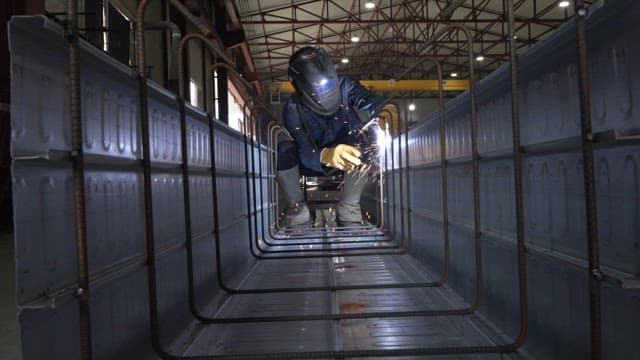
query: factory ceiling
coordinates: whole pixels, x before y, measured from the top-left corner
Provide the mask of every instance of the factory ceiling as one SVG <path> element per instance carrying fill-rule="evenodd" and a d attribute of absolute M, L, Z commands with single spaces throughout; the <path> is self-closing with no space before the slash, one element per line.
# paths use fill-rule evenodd
<path fill-rule="evenodd" d="M 318 46 L 326 49 L 338 65 L 338 72 L 369 80 L 386 80 L 404 74 L 403 79 L 436 79 L 437 75 L 432 62 L 425 61 L 416 65 L 425 54 L 437 56 L 443 67 L 445 78 L 467 79 L 468 75 L 469 46 L 464 32 L 455 30 L 443 31 L 447 25 L 461 25 L 469 29 L 472 39 L 474 57 L 483 56 L 483 61 L 474 60 L 476 75 L 482 78 L 508 61 L 508 37 L 507 14 L 504 0 L 296 0 L 222 0 L 227 11 L 227 30 L 243 32 L 242 41 L 237 44 L 251 58 L 250 71 L 267 91 L 287 80 L 287 65 L 290 54 L 303 46 Z M 561 0 L 513 0 L 515 12 L 515 28 L 517 48 L 520 52 L 532 46 L 565 22 L 573 15 L 572 0 L 567 7 L 560 6 Z M 432 40 L 431 46 L 424 48 L 427 40 Z M 585 1 L 586 6 L 594 1 Z"/>

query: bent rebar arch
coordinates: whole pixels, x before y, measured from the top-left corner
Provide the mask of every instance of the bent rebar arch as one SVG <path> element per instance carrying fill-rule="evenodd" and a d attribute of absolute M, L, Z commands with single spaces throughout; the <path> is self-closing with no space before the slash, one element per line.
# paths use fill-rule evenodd
<path fill-rule="evenodd" d="M 216 319 L 211 319 L 206 322 L 251 322 L 274 321 L 314 320 L 329 320 L 348 319 L 359 318 L 382 317 L 422 316 L 464 315 L 471 313 L 476 309 L 469 309 L 438 310 L 428 311 L 397 312 L 393 313 L 375 313 L 351 314 L 336 314 L 318 315 L 267 317 L 252 317 L 238 318 Z M 268 292 L 280 292 L 286 289 L 268 289 Z M 303 289 L 288 289 L 286 290 L 301 291 L 306 291 Z M 258 291 L 247 291 L 250 293 L 255 293 Z M 252 169 L 256 167 L 253 165 Z"/>
<path fill-rule="evenodd" d="M 271 358 L 275 356 L 286 358 L 307 358 L 330 357 L 361 356 L 381 356 L 435 354 L 457 354 L 502 352 L 515 350 L 509 345 L 423 348 L 395 350 L 368 350 L 344 351 L 296 352 L 277 354 L 241 354 L 235 355 L 178 357 L 168 353 L 164 350 L 159 342 L 158 333 L 157 302 L 155 288 L 155 259 L 153 235 L 152 201 L 150 187 L 151 174 L 150 167 L 148 129 L 148 111 L 144 54 L 143 18 L 146 1 L 142 1 L 138 9 L 138 26 L 136 30 L 137 47 L 141 55 L 139 60 L 141 107 L 140 113 L 143 132 L 144 175 L 145 195 L 145 223 L 147 231 L 147 243 L 149 288 L 150 298 L 151 332 L 154 349 L 164 358 L 176 359 L 181 358 L 197 359 L 212 358 Z M 513 13 L 512 2 L 508 0 L 510 20 L 512 21 Z M 477 136 L 474 128 L 475 124 L 472 124 L 472 137 Z M 449 315 L 447 311 L 436 314 L 439 315 Z M 474 147 L 475 156 L 477 159 L 477 147 Z M 472 103 L 475 107 L 475 100 L 472 96 Z M 473 200 L 477 200 L 477 192 Z"/>
<path fill-rule="evenodd" d="M 309 242 L 301 243 L 295 241 L 302 240 L 317 239 L 320 234 L 323 238 L 330 239 L 328 241 L 314 242 L 314 244 L 324 244 L 337 243 L 344 244 L 349 242 L 341 239 L 348 238 L 371 237 L 381 237 L 386 235 L 377 231 L 368 230 L 376 227 L 364 225 L 355 229 L 351 228 L 332 227 L 328 228 L 308 228 L 292 230 L 283 228 L 278 228 L 276 219 L 276 215 L 272 221 L 270 213 L 268 223 L 275 226 L 269 226 L 269 237 L 274 240 L 286 240 L 288 241 L 276 244 L 265 241 L 269 245 L 275 246 L 288 245 L 298 245 L 309 244 Z M 275 148 L 273 139 L 277 134 L 278 131 L 285 132 L 278 124 L 269 125 L 268 148 Z M 271 172 L 275 172 L 275 167 L 271 158 L 269 158 L 270 162 L 268 167 Z M 357 241 L 350 241 L 354 243 L 374 242 L 371 240 L 361 240 Z M 312 232 L 313 235 L 301 235 L 305 232 Z M 276 192 L 274 184 L 274 189 L 271 194 L 275 197 Z M 330 240 L 338 237 L 339 241 L 330 241 Z M 261 144 L 258 136 L 258 148 Z M 262 121 L 258 117 L 258 124 Z M 264 225 L 264 219 L 260 222 Z M 273 228 L 278 232 L 272 232 Z M 263 232 L 263 238 L 267 238 Z M 251 146 L 255 146 L 252 141 Z M 377 240 L 378 243 L 383 240 Z M 258 161 L 261 162 L 261 157 Z M 262 168 L 260 164 L 259 168 Z"/>
<path fill-rule="evenodd" d="M 158 332 L 157 304 L 155 284 L 155 259 L 153 235 L 153 223 L 151 206 L 151 197 L 150 184 L 151 176 L 150 167 L 148 131 L 148 113 L 146 95 L 146 76 L 142 70 L 140 75 L 141 85 L 141 119 L 143 131 L 143 143 L 143 152 L 145 155 L 144 163 L 145 193 L 145 199 L 147 235 L 148 269 L 149 282 L 151 326 L 152 342 L 156 351 L 164 358 L 178 358 L 166 352 L 159 343 Z M 431 353 L 432 351 L 435 353 L 464 352 L 484 352 L 483 347 L 467 347 L 469 348 L 424 349 L 420 349 L 420 352 Z M 137 27 L 138 49 L 141 49 L 140 64 L 140 69 L 144 69 L 144 55 L 143 26 Z M 310 354 L 292 353 L 290 357 L 301 358 L 309 356 L 316 357 L 320 353 Z M 398 353 L 416 353 L 411 351 L 382 351 L 383 354 Z M 350 352 L 354 355 L 359 354 L 366 354 L 381 353 L 377 351 L 374 352 L 368 351 L 359 352 Z M 433 315 L 449 315 L 449 311 L 439 312 L 428 312 Z M 250 354 L 251 358 L 258 358 L 262 355 Z M 332 354 L 335 352 L 322 352 L 323 356 L 327 354 Z M 144 9 L 144 1 L 139 8 Z M 416 316 L 417 314 L 411 312 L 411 316 Z M 337 354 L 344 354 L 344 351 Z"/>
<path fill-rule="evenodd" d="M 599 311 L 600 302 L 600 281 L 599 262 L 597 248 L 597 219 L 595 209 L 595 198 L 592 193 L 595 183 L 593 176 L 593 165 L 593 144 L 590 139 L 590 130 L 589 91 L 585 29 L 584 24 L 586 14 L 583 2 L 579 0 L 574 1 L 578 16 L 576 30 L 578 37 L 578 48 L 580 64 L 580 91 L 583 148 L 585 156 L 585 179 L 588 217 L 589 235 L 589 273 L 591 316 L 592 358 L 601 358 L 601 323 Z M 331 356 L 380 356 L 433 354 L 448 353 L 470 353 L 469 348 L 430 348 L 424 349 L 416 349 L 376 351 L 317 352 L 273 354 L 256 354 L 225 356 L 200 356 L 187 358 L 238 358 L 249 357 L 253 358 L 270 357 L 281 355 L 285 358 L 309 358 Z M 71 41 L 70 56 L 70 69 L 71 115 L 73 127 L 74 144 L 82 135 L 79 119 L 76 115 L 81 114 L 78 100 L 80 96 L 79 88 L 77 47 L 75 41 Z M 517 74 L 515 49 L 512 32 L 510 32 L 510 55 L 512 78 L 512 98 L 515 102 L 512 109 L 514 118 L 514 162 L 520 151 L 516 144 L 516 119 L 518 115 L 517 96 Z M 84 288 L 79 280 L 80 307 L 81 314 L 81 329 L 85 326 L 90 325 L 88 313 L 82 313 L 84 304 L 88 307 L 89 293 L 88 282 Z M 78 147 L 74 145 L 72 149 L 72 156 L 74 160 L 74 181 L 82 181 L 82 171 L 83 159 L 81 146 L 78 154 Z M 145 121 L 142 117 L 147 108 L 141 110 L 141 121 L 144 130 L 146 121 L 146 132 L 143 131 L 143 144 L 146 140 L 146 149 L 143 161 L 150 162 L 148 136 L 148 117 Z M 71 31 L 76 33 L 75 10 L 76 0 L 69 0 L 70 6 L 68 7 Z M 81 339 L 82 355 L 84 359 L 91 358 L 90 337 Z M 82 236 L 83 226 L 81 222 L 76 222 L 78 250 L 86 246 L 86 239 Z M 524 241 L 518 236 L 518 248 L 519 264 L 524 258 Z M 510 24 L 510 30 L 513 31 L 513 14 L 512 1 L 508 0 Z M 146 95 L 146 77 L 140 75 L 141 85 L 140 93 Z M 473 352 L 496 352 L 489 347 L 475 347 Z M 83 209 L 82 195 L 76 197 L 76 209 Z M 149 242 L 147 248 L 150 265 L 155 263 L 153 259 L 153 248 L 149 254 Z M 79 266 L 78 274 L 80 281 L 87 268 Z M 83 265 L 85 260 L 80 252 L 78 256 L 79 265 Z M 526 284 L 520 274 L 520 287 L 526 289 Z M 181 358 L 164 352 L 165 358 Z M 507 348 L 503 346 L 499 348 L 504 351 L 513 351 L 513 348 Z M 518 165 L 513 165 L 516 172 L 516 182 L 519 175 L 517 171 Z M 145 180 L 145 191 L 150 187 Z M 145 204 L 150 200 L 145 193 Z M 153 213 L 144 210 L 147 217 Z M 81 333 L 81 336 L 90 336 L 90 333 Z M 154 347 L 159 344 L 154 338 Z M 73 188 L 81 192 L 80 187 Z M 522 209 L 520 204 L 516 209 Z M 154 309 L 149 309 L 152 314 Z M 145 168 L 145 176 L 148 174 Z M 519 217 L 519 223 L 523 218 Z"/>
<path fill-rule="evenodd" d="M 319 228 L 321 229 L 310 228 L 296 231 L 310 230 L 314 230 L 315 239 L 319 234 L 324 239 L 328 239 L 328 241 L 313 242 L 313 245 L 341 244 L 356 243 L 362 244 L 369 243 L 378 243 L 391 242 L 391 240 L 386 241 L 382 240 L 358 240 L 346 241 L 343 239 L 349 239 L 365 237 L 369 238 L 386 236 L 378 231 L 371 231 L 366 229 L 370 226 L 363 226 L 362 228 L 358 228 L 354 231 L 346 228 Z M 302 236 L 298 235 L 290 238 L 279 236 L 271 232 L 272 227 L 268 225 L 269 233 L 269 238 L 276 240 L 286 240 L 286 241 L 276 244 L 270 242 L 264 232 L 266 227 L 263 213 L 260 222 L 262 226 L 262 234 L 265 244 L 272 246 L 294 245 L 298 246 L 311 244 L 311 242 L 295 242 L 296 240 L 307 239 L 312 239 L 312 236 Z M 344 250 L 358 250 L 373 249 L 378 250 L 388 248 L 396 248 L 399 246 L 381 246 L 349 248 L 344 248 Z M 257 210 L 257 192 L 254 173 L 252 179 L 254 202 L 254 206 Z M 258 142 L 257 147 L 252 141 L 250 147 L 259 149 L 263 148 L 258 135 Z M 258 156 L 258 169 L 263 170 L 262 156 Z M 255 151 L 251 151 L 252 168 L 255 168 Z M 272 251 L 261 249 L 264 252 L 287 252 L 287 250 L 278 250 Z M 255 232 L 255 241 L 259 249 L 258 234 Z M 261 119 L 257 118 L 257 127 L 261 128 Z M 261 199 L 264 203 L 264 192 L 261 191 Z M 257 213 L 254 213 L 254 218 L 257 224 Z M 273 163 L 269 171 L 274 172 Z M 265 178 L 264 174 L 259 173 L 260 178 Z M 331 251 L 342 250 L 341 249 L 325 249 Z M 270 219 L 273 214 L 266 214 Z M 250 137 L 253 139 L 255 134 L 252 133 Z M 269 147 L 267 151 L 273 151 Z M 271 196 L 275 196 L 275 191 Z M 258 106 L 264 106 L 258 103 Z M 328 236 L 329 233 L 334 236 Z M 245 102 L 245 106 L 249 104 Z M 270 206 L 269 210 L 273 210 Z M 249 122 L 245 121 L 245 124 Z M 334 241 L 330 240 L 338 239 Z M 283 230 L 277 231 L 282 232 Z"/>
<path fill-rule="evenodd" d="M 188 186 L 184 186 L 185 226 L 187 252 L 188 280 L 188 292 L 190 308 L 195 318 L 204 323 L 227 323 L 304 320 L 329 320 L 370 317 L 415 316 L 415 312 L 376 313 L 360 314 L 333 314 L 314 316 L 284 316 L 262 317 L 226 318 L 209 318 L 201 314 L 195 303 L 195 291 L 193 271 L 193 250 L 190 217 L 190 194 Z M 229 294 L 288 292 L 310 291 L 308 288 L 300 289 L 296 288 L 282 289 L 264 289 L 250 290 L 233 289 L 226 285 L 222 277 L 220 240 L 219 235 L 219 216 L 215 170 L 215 140 L 213 123 L 211 117 L 209 123 L 212 184 L 212 191 L 214 211 L 214 232 L 216 251 L 216 265 L 218 285 Z M 179 87 L 179 95 L 181 114 L 180 118 L 182 146 L 183 168 L 183 183 L 189 184 L 188 160 L 186 161 L 188 154 L 187 144 L 184 87 Z M 207 42 L 200 34 L 188 34 L 180 41 L 179 54 L 181 59 L 188 40 L 198 39 Z M 326 287 L 316 288 L 316 290 L 332 291 L 359 288 L 375 288 L 380 285 L 356 285 L 358 286 Z M 180 73 L 180 84 L 184 83 L 183 78 L 184 68 L 181 60 L 179 64 Z M 218 63 L 214 66 L 223 66 L 227 68 L 231 68 L 228 64 Z M 424 284 L 410 284 L 411 287 L 424 286 Z M 399 287 L 395 284 L 388 285 L 382 287 Z M 431 286 L 439 283 L 426 283 Z M 215 55 L 210 45 L 211 52 Z"/>

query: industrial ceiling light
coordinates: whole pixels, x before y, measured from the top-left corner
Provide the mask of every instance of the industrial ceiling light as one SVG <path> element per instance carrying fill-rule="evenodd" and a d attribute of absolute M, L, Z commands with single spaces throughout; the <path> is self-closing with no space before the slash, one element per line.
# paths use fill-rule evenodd
<path fill-rule="evenodd" d="M 560 1 L 558 4 L 559 7 L 564 8 L 568 7 L 570 4 L 570 2 L 568 1 Z"/>
<path fill-rule="evenodd" d="M 367 1 L 365 4 L 365 8 L 370 9 L 376 8 L 374 7 L 376 6 L 375 3 L 373 1 Z"/>
<path fill-rule="evenodd" d="M 450 76 L 456 78 L 454 77 L 458 77 L 458 73 L 456 72 L 452 72 L 450 75 Z"/>
<path fill-rule="evenodd" d="M 411 103 L 408 107 L 409 111 L 414 111 L 416 107 L 415 104 Z"/>
<path fill-rule="evenodd" d="M 349 59 L 347 58 L 342 58 L 341 61 L 344 65 L 345 64 L 349 63 Z"/>
<path fill-rule="evenodd" d="M 484 60 L 485 59 L 483 55 L 479 55 L 475 58 L 477 59 L 475 60 L 480 62 Z"/>
<path fill-rule="evenodd" d="M 351 39 L 352 42 L 359 42 L 360 40 L 361 39 L 357 36 L 352 36 Z"/>

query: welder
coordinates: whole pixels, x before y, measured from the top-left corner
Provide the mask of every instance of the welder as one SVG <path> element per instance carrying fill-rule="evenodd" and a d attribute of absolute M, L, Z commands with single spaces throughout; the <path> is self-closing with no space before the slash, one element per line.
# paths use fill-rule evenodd
<path fill-rule="evenodd" d="M 339 226 L 350 227 L 362 225 L 363 221 L 360 206 L 360 196 L 366 184 L 363 172 L 357 170 L 363 160 L 360 148 L 362 122 L 355 109 L 361 110 L 371 116 L 377 116 L 381 126 L 391 128 L 392 133 L 397 133 L 399 126 L 398 113 L 395 105 L 386 102 L 384 97 L 372 93 L 366 89 L 356 80 L 348 76 L 338 76 L 335 66 L 327 52 L 323 48 L 305 47 L 295 52 L 289 60 L 288 76 L 295 90 L 283 108 L 283 123 L 290 136 L 278 142 L 277 181 L 287 201 L 287 206 L 281 226 L 302 227 L 310 225 L 310 213 L 300 185 L 300 175 L 311 176 L 331 176 L 343 170 L 343 184 L 341 197 L 336 209 L 336 219 Z"/>

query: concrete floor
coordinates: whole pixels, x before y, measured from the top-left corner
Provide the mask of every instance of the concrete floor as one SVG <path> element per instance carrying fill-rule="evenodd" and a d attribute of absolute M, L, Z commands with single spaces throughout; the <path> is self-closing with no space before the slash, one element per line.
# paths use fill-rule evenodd
<path fill-rule="evenodd" d="M 12 234 L 0 234 L 0 358 L 4 360 L 21 360 L 21 349 L 17 313 L 15 290 L 14 243 Z"/>

